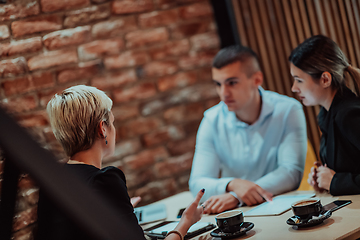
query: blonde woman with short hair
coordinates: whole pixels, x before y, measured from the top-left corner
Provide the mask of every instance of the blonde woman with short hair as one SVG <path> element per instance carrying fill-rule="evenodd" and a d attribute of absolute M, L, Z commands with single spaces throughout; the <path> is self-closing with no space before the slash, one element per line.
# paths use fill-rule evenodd
<path fill-rule="evenodd" d="M 124 174 L 120 169 L 113 167 L 101 167 L 103 158 L 108 157 L 113 155 L 115 147 L 116 130 L 114 124 L 114 117 L 111 110 L 112 106 L 112 100 L 102 91 L 94 87 L 81 85 L 68 88 L 61 93 L 54 96 L 49 102 L 47 106 L 47 111 L 50 119 L 50 123 L 56 138 L 60 143 L 69 157 L 68 161 L 64 167 L 70 169 L 78 175 L 95 193 L 103 195 L 108 202 L 117 214 L 130 222 L 133 227 L 129 230 L 132 234 L 134 239 L 145 239 L 143 232 L 138 222 L 134 213 L 133 204 L 127 192 L 126 182 Z M 82 231 L 69 219 L 51 202 L 45 192 L 40 191 L 38 211 L 38 230 L 36 239 L 43 240 L 65 240 L 93 239 L 93 237 Z M 204 188 L 198 194 L 194 202 L 189 205 L 178 225 L 174 230 L 169 233 L 166 239 L 170 240 L 182 239 L 191 225 L 200 219 L 203 211 L 203 207 L 197 206 L 204 192 Z M 137 199 L 132 199 L 135 203 Z"/>

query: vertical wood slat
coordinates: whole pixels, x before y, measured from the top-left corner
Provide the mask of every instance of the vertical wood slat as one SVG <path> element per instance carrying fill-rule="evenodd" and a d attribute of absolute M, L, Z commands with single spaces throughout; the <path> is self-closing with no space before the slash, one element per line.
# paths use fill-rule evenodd
<path fill-rule="evenodd" d="M 265 43 L 266 47 L 268 51 L 268 59 L 272 74 L 272 79 L 268 79 L 268 81 L 274 82 L 275 88 L 276 91 L 282 94 L 285 94 L 285 90 L 283 86 L 283 82 L 281 81 L 280 72 L 280 67 L 278 63 L 277 57 L 277 53 L 274 48 L 275 43 L 274 43 L 272 34 L 270 30 L 271 30 L 269 23 L 269 19 L 268 14 L 265 7 L 266 6 L 264 1 L 263 0 L 259 0 L 257 1 L 259 8 L 260 12 L 260 16 L 261 22 L 263 26 L 264 35 L 264 39 L 262 39 Z"/>
<path fill-rule="evenodd" d="M 337 43 L 344 51 L 346 54 L 346 45 L 343 30 L 343 26 L 342 26 L 340 17 L 339 10 L 337 3 L 337 0 L 330 0 L 330 3 L 332 7 L 333 15 L 335 23 L 335 25 L 334 27 L 336 32 L 337 38 Z"/>
<path fill-rule="evenodd" d="M 344 31 L 346 44 L 347 48 L 348 57 L 351 63 L 352 63 L 355 65 L 356 62 L 354 54 L 354 50 L 351 41 L 351 35 L 348 24 L 347 19 L 344 3 L 344 1 L 342 0 L 338 0 L 338 2 L 341 18 Z M 359 44 L 358 42 L 357 44 Z"/>
<path fill-rule="evenodd" d="M 347 13 L 348 22 L 350 26 L 351 37 L 353 45 L 354 51 L 354 62 L 351 63 L 354 65 L 358 65 L 360 64 L 359 59 L 360 52 L 359 45 L 359 41 L 356 29 L 355 22 L 355 18 L 352 9 L 350 1 L 345 1 L 345 5 Z"/>
<path fill-rule="evenodd" d="M 242 24 L 243 20 L 242 11 L 240 11 L 240 5 L 238 1 L 236 0 L 232 0 L 232 5 L 234 10 L 234 14 L 237 22 L 238 23 L 237 26 L 239 34 L 241 39 L 240 40 L 242 44 L 246 46 L 248 45 L 247 36 L 244 25 Z"/>
<path fill-rule="evenodd" d="M 263 67 L 263 71 L 265 75 L 265 77 L 270 79 L 274 79 L 272 74 L 271 67 L 269 63 L 269 59 L 265 43 L 265 39 L 263 35 L 262 29 L 259 20 L 258 22 L 259 17 L 259 13 L 258 13 L 255 1 L 249 1 L 250 9 L 253 18 L 252 19 L 255 28 L 255 32 L 259 48 L 258 54 L 260 55 L 261 60 Z M 267 81 L 268 88 L 271 90 L 275 91 L 276 89 L 274 81 Z"/>

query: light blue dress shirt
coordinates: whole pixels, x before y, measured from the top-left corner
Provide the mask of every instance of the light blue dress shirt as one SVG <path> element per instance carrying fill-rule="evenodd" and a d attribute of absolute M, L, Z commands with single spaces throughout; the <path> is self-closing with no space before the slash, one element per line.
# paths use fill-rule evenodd
<path fill-rule="evenodd" d="M 262 100 L 261 112 L 257 121 L 251 125 L 238 120 L 234 112 L 228 111 L 227 105 L 221 102 L 205 112 L 197 134 L 195 151 L 189 184 L 191 192 L 195 195 L 202 188 L 206 189 L 202 202 L 212 196 L 226 193 L 226 188 L 229 182 L 235 178 L 239 178 L 255 182 L 259 186 L 275 195 L 295 189 L 300 185 L 304 168 L 307 148 L 306 123 L 302 105 L 295 99 L 270 91 L 266 91 L 259 87 Z M 218 177 L 221 171 L 221 178 Z"/>

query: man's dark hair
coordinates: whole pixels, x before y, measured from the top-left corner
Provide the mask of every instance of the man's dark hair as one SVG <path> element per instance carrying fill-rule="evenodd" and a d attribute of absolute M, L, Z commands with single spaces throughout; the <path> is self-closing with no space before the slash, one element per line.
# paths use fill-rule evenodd
<path fill-rule="evenodd" d="M 259 62 L 257 54 L 251 49 L 247 47 L 238 45 L 231 45 L 220 50 L 216 55 L 213 61 L 212 67 L 219 69 L 223 67 L 233 63 L 237 61 L 242 62 L 242 63 L 246 61 L 250 58 L 255 58 L 257 62 Z"/>

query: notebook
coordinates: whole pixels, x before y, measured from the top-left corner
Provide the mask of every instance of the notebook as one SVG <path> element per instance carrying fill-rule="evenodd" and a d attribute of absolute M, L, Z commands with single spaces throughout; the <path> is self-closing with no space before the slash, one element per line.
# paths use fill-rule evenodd
<path fill-rule="evenodd" d="M 311 194 L 291 195 L 282 195 L 274 197 L 272 201 L 270 202 L 265 202 L 256 207 L 253 208 L 248 211 L 244 212 L 244 216 L 248 217 L 253 216 L 260 216 L 275 215 L 279 215 L 285 212 L 291 208 L 291 204 L 297 201 L 310 198 L 316 195 L 312 192 Z"/>
<path fill-rule="evenodd" d="M 144 224 L 160 220 L 163 220 L 167 218 L 167 213 L 165 204 L 161 204 L 159 203 L 157 204 L 153 204 L 141 207 L 135 208 L 134 207 L 134 212 L 138 220 L 139 224 Z"/>

